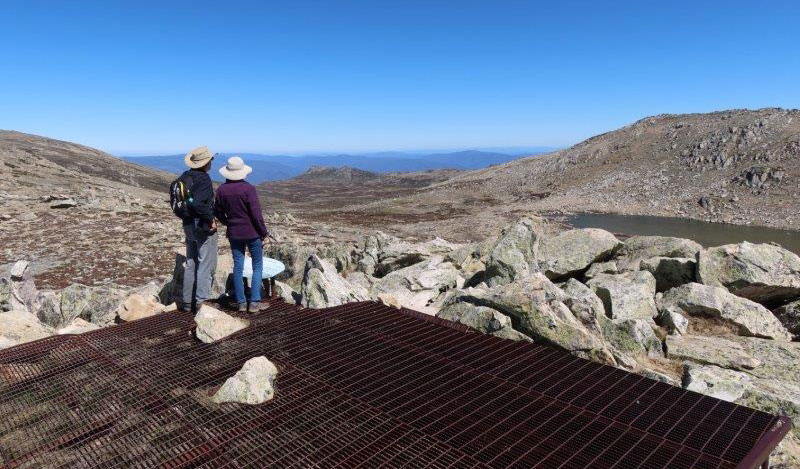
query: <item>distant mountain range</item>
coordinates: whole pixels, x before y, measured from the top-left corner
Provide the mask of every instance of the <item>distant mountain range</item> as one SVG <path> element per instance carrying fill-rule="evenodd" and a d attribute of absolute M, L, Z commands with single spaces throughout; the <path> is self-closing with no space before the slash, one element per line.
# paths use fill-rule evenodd
<path fill-rule="evenodd" d="M 422 171 L 440 169 L 459 169 L 466 170 L 483 168 L 512 161 L 524 155 L 483 151 L 470 150 L 447 153 L 420 154 L 397 152 L 385 152 L 355 155 L 351 154 L 298 156 L 238 153 L 253 170 L 249 180 L 254 183 L 282 180 L 295 177 L 305 172 L 313 166 L 341 167 L 345 166 L 378 173 Z M 164 156 L 134 156 L 122 157 L 124 160 L 178 174 L 185 169 L 182 155 L 166 155 Z M 218 170 L 232 154 L 219 154 L 212 165 L 212 179 L 221 180 Z M 527 153 L 525 155 L 544 153 L 549 149 L 542 148 L 541 150 Z"/>

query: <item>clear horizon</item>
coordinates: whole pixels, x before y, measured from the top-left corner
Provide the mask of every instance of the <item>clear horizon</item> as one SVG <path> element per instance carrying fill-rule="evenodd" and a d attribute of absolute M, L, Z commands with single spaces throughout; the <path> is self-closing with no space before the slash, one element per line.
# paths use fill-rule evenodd
<path fill-rule="evenodd" d="M 176 155 L 202 144 L 221 151 L 272 154 L 360 153 L 384 151 L 445 151 L 499 147 L 565 147 L 655 114 L 707 112 L 735 108 L 800 107 L 800 94 L 795 77 L 800 74 L 799 29 L 800 2 L 776 0 L 761 5 L 738 0 L 698 2 L 678 1 L 666 5 L 627 1 L 612 3 L 570 0 L 557 3 L 524 1 L 494 2 L 306 2 L 140 2 L 134 3 L 33 1 L 4 6 L 8 20 L 0 34 L 8 68 L 0 77 L 0 127 L 93 146 L 116 155 Z"/>

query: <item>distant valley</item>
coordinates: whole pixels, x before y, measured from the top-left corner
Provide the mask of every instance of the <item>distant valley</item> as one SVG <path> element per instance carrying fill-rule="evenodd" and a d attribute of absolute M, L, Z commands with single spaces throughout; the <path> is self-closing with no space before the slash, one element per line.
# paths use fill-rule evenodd
<path fill-rule="evenodd" d="M 471 150 L 445 153 L 418 154 L 414 153 L 388 152 L 362 154 L 316 155 L 297 156 L 239 153 L 254 170 L 249 179 L 252 183 L 256 183 L 289 179 L 300 175 L 314 166 L 347 167 L 378 173 L 423 171 L 445 169 L 468 170 L 484 168 L 494 165 L 503 164 L 525 156 L 543 153 L 551 149 L 542 147 L 525 153 L 507 153 Z M 148 156 L 122 157 L 124 160 L 176 174 L 184 171 L 183 155 L 166 155 L 164 156 Z M 221 153 L 213 164 L 212 177 L 219 178 L 217 169 L 223 165 L 230 154 Z"/>

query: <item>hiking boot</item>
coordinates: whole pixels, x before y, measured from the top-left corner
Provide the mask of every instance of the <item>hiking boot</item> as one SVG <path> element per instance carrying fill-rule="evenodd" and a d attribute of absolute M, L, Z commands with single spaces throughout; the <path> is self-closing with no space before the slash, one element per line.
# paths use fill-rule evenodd
<path fill-rule="evenodd" d="M 253 313 L 260 312 L 265 310 L 269 308 L 270 306 L 269 302 L 268 302 L 261 301 L 261 302 L 250 303 L 250 312 Z"/>
<path fill-rule="evenodd" d="M 238 312 L 243 313 L 247 313 L 248 311 L 248 304 L 245 302 L 238 304 Z"/>

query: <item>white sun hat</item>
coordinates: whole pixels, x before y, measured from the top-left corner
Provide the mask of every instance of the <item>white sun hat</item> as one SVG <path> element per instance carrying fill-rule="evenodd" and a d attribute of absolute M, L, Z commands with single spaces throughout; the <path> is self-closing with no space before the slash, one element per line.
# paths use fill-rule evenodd
<path fill-rule="evenodd" d="M 252 168 L 246 165 L 240 156 L 234 156 L 229 158 L 226 165 L 219 169 L 220 174 L 228 180 L 238 181 L 239 180 L 243 180 L 246 176 L 252 172 Z"/>
<path fill-rule="evenodd" d="M 207 146 L 200 146 L 187 153 L 184 160 L 186 165 L 190 168 L 195 169 L 203 167 L 206 164 L 213 159 L 213 154 L 209 150 Z"/>

